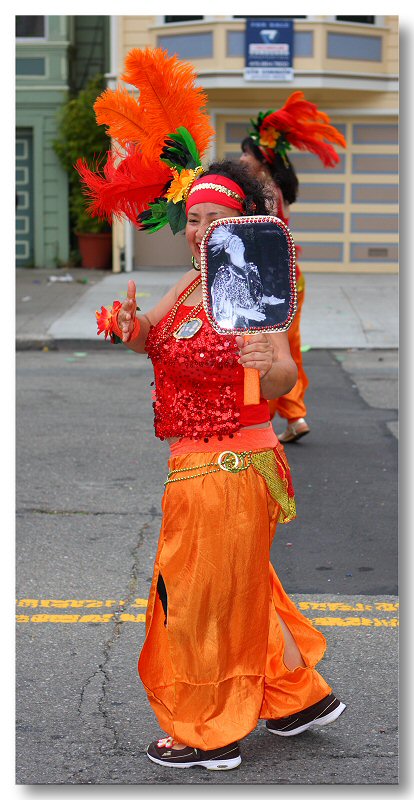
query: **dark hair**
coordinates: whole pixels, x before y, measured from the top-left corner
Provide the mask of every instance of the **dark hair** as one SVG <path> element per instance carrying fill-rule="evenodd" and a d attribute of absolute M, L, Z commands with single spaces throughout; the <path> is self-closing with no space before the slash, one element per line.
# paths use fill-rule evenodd
<path fill-rule="evenodd" d="M 285 202 L 291 204 L 295 202 L 297 198 L 299 189 L 299 182 L 293 165 L 287 156 L 283 159 L 279 153 L 274 153 L 274 160 L 270 164 L 265 158 L 263 154 L 252 138 L 246 137 L 241 144 L 241 148 L 243 152 L 249 151 L 257 160 L 265 165 L 271 177 L 281 191 Z"/>
<path fill-rule="evenodd" d="M 267 205 L 268 199 L 265 191 L 262 185 L 258 180 L 251 176 L 244 166 L 240 163 L 228 160 L 224 160 L 211 163 L 208 168 L 203 174 L 203 178 L 211 174 L 221 175 L 232 180 L 240 186 L 246 196 L 244 203 L 245 212 L 249 215 L 258 214 L 267 215 Z"/>

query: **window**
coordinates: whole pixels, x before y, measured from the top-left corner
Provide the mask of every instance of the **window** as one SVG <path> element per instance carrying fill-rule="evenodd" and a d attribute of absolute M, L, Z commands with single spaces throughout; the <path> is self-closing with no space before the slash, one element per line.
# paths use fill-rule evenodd
<path fill-rule="evenodd" d="M 164 22 L 167 23 L 178 23 L 182 22 L 191 21 L 201 20 L 205 17 L 201 16 L 165 16 L 164 18 Z"/>
<path fill-rule="evenodd" d="M 45 38 L 45 16 L 16 16 L 16 38 Z"/>
<path fill-rule="evenodd" d="M 261 16 L 236 15 L 233 15 L 233 18 L 238 19 L 236 18 L 243 19 L 306 19 L 307 17 L 306 15 L 290 16 L 271 15 Z"/>
<path fill-rule="evenodd" d="M 338 21 L 351 22 L 365 24 L 371 24 L 371 25 L 375 24 L 375 16 L 337 16 L 334 18 Z"/>
<path fill-rule="evenodd" d="M 181 59 L 188 60 L 209 58 L 213 58 L 213 35 L 211 31 L 203 33 L 193 33 L 177 34 L 175 30 L 171 35 L 167 35 L 157 36 L 157 46 L 167 50 L 170 55 L 176 54 Z"/>

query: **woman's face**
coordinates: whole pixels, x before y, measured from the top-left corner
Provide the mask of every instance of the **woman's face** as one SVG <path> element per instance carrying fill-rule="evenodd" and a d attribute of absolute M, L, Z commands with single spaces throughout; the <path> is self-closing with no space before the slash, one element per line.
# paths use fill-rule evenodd
<path fill-rule="evenodd" d="M 203 237 L 208 227 L 214 220 L 229 217 L 237 217 L 242 214 L 237 210 L 209 202 L 207 203 L 202 203 L 192 206 L 188 214 L 185 232 L 187 241 L 192 255 L 195 259 L 197 263 L 200 263 L 201 254 L 200 247 Z"/>
<path fill-rule="evenodd" d="M 252 151 L 247 148 L 242 153 L 240 157 L 240 163 L 244 166 L 251 176 L 263 183 L 270 177 L 265 163 L 256 158 Z"/>

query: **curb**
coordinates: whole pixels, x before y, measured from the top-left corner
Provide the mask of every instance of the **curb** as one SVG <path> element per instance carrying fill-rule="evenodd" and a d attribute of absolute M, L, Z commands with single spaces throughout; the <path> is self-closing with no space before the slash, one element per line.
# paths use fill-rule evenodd
<path fill-rule="evenodd" d="M 16 339 L 16 352 L 31 351 L 42 351 L 46 349 L 52 351 L 85 350 L 85 349 L 104 352 L 109 343 L 105 340 L 83 339 L 52 339 L 47 337 L 35 336 L 31 338 Z"/>

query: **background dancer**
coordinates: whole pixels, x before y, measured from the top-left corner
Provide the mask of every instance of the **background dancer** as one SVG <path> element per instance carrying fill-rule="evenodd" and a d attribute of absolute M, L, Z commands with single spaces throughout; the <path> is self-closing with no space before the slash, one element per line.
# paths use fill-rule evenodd
<path fill-rule="evenodd" d="M 296 91 L 288 99 L 283 107 L 277 111 L 260 112 L 248 136 L 241 142 L 242 154 L 239 161 L 265 186 L 269 198 L 267 203 L 268 213 L 274 213 L 289 226 L 289 206 L 297 200 L 299 183 L 294 167 L 286 152 L 293 146 L 315 153 L 328 168 L 339 162 L 339 157 L 329 141 L 346 146 L 345 138 L 329 122 L 329 117 L 305 99 L 302 92 Z M 284 396 L 268 401 L 272 419 L 276 413 L 287 422 L 285 431 L 277 437 L 284 443 L 295 442 L 311 431 L 306 418 L 305 395 L 309 381 L 303 366 L 300 326 L 302 309 L 305 297 L 305 278 L 296 260 L 297 286 L 297 312 L 288 332 L 291 353 L 298 370 L 298 379 L 292 390 Z M 296 245 L 297 256 L 301 249 Z"/>

